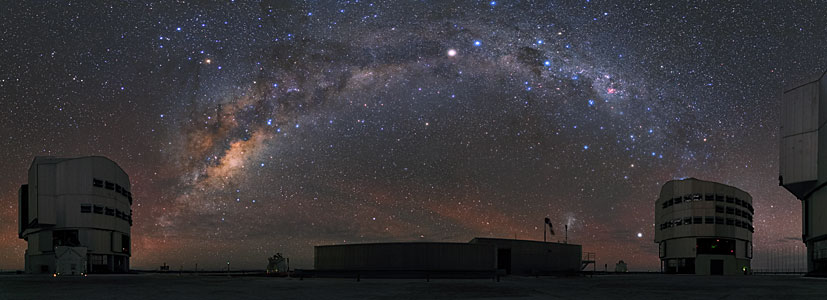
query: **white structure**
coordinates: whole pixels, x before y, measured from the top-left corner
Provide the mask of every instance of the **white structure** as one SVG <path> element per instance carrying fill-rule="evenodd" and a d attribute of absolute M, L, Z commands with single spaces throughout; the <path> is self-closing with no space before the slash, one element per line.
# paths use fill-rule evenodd
<path fill-rule="evenodd" d="M 827 189 L 823 188 L 827 185 L 827 163 L 823 164 L 820 162 L 827 162 L 827 145 L 820 145 L 827 142 L 827 130 L 822 130 L 827 118 L 827 79 L 824 73 L 816 79 L 784 91 L 782 103 L 779 184 L 801 200 L 803 215 L 802 222 L 803 228 L 802 239 L 807 247 L 808 272 L 812 274 L 827 274 Z"/>
<path fill-rule="evenodd" d="M 87 248 L 83 247 L 75 247 L 59 246 L 55 248 L 55 258 L 56 270 L 54 274 L 55 276 L 60 275 L 83 275 L 87 273 Z"/>
<path fill-rule="evenodd" d="M 753 209 L 751 195 L 737 188 L 718 183 L 689 178 L 689 179 L 669 181 L 663 186 L 655 206 L 655 242 L 659 244 L 659 255 L 661 259 L 662 271 L 666 273 L 683 273 L 709 275 L 732 275 L 747 274 L 751 272 L 750 261 L 752 257 Z"/>
<path fill-rule="evenodd" d="M 130 245 L 130 229 L 132 225 L 132 198 L 130 182 L 126 173 L 114 162 L 104 157 L 93 156 L 76 158 L 36 157 L 29 168 L 27 184 L 22 185 L 19 191 L 19 237 L 27 241 L 28 247 L 25 253 L 25 272 L 30 273 L 45 273 L 54 274 L 71 270 L 74 263 L 77 273 L 114 272 L 125 272 L 129 270 Z M 82 255 L 82 259 L 72 257 Z M 79 263 L 85 264 L 82 268 Z"/>

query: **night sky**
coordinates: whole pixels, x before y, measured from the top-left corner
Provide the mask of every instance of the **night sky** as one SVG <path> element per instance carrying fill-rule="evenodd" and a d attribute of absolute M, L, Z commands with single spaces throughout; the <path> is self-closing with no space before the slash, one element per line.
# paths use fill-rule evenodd
<path fill-rule="evenodd" d="M 229 259 L 234 267 L 264 269 L 267 257 L 282 251 L 294 267 L 312 268 L 313 245 L 392 241 L 467 241 L 476 236 L 542 240 L 544 217 L 550 216 L 557 234 L 551 240 L 564 240 L 564 223 L 569 225 L 569 242 L 583 245 L 584 252 L 596 252 L 599 267 L 624 259 L 632 270 L 657 270 L 659 263 L 654 236 L 654 203 L 663 182 L 688 176 L 731 184 L 753 195 L 755 210 L 755 267 L 760 269 L 764 254 L 801 247 L 800 202 L 778 185 L 778 138 L 780 95 L 785 87 L 819 76 L 827 67 L 827 5 L 809 1 L 702 1 L 695 3 L 672 1 L 349 1 L 190 1 L 123 1 L 101 4 L 96 1 L 8 1 L 0 7 L 0 150 L 0 269 L 22 269 L 25 242 L 17 238 L 17 191 L 34 156 L 103 155 L 115 161 L 129 174 L 135 199 L 132 267 L 148 269 L 166 263 L 176 268 L 220 268 Z"/>

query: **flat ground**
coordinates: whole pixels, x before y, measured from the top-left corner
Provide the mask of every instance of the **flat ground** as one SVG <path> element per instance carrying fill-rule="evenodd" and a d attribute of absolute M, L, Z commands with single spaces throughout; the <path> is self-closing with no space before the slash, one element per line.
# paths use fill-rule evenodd
<path fill-rule="evenodd" d="M 57 277 L 22 275 L 0 275 L 0 299 L 264 299 L 446 299 L 493 298 L 506 299 L 516 298 L 533 299 L 662 299 L 670 298 L 687 299 L 827 299 L 827 279 L 792 276 L 779 276 L 759 275 L 743 277 L 711 277 L 687 275 L 635 274 L 613 275 L 597 275 L 593 277 L 503 277 L 499 283 L 489 279 L 434 279 L 430 281 L 409 279 L 362 279 L 358 282 L 354 279 L 307 278 L 300 280 L 295 278 L 233 277 L 185 274 L 181 276 L 170 274 L 140 274 L 136 275 L 91 275 L 87 277 Z"/>

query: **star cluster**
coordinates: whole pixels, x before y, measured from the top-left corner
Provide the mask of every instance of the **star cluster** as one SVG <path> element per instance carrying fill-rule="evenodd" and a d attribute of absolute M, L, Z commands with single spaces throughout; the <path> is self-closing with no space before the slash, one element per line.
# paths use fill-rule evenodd
<path fill-rule="evenodd" d="M 122 2 L 100 5 L 87 2 L 13 2 L 0 8 L 3 52 L 0 62 L 0 141 L 6 157 L 0 164 L 0 268 L 22 268 L 25 243 L 17 238 L 16 193 L 34 156 L 104 155 L 118 162 L 131 177 L 135 197 L 132 267 L 153 268 L 161 263 L 218 268 L 228 259 L 245 268 L 263 268 L 267 256 L 281 251 L 300 267 L 312 267 L 312 245 L 388 241 L 468 241 L 474 236 L 542 239 L 543 219 L 550 216 L 560 241 L 567 225 L 569 242 L 583 245 L 585 251 L 597 253 L 598 265 L 625 260 L 633 270 L 658 269 L 657 245 L 653 243 L 655 202 L 661 185 L 670 179 L 692 177 L 723 182 L 744 189 L 754 197 L 756 260 L 773 251 L 800 246 L 800 203 L 777 184 L 779 94 L 786 86 L 806 80 L 826 69 L 825 47 L 810 41 L 825 40 L 823 6 L 812 3 L 597 1 L 350 1 L 228 1 L 200 3 L 182 1 Z"/>

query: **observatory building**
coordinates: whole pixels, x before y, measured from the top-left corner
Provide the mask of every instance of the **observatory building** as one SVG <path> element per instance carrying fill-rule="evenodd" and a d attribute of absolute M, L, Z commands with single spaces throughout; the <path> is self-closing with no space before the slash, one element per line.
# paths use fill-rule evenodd
<path fill-rule="evenodd" d="M 782 98 L 782 111 L 780 132 L 781 138 L 780 144 L 779 183 L 802 202 L 802 239 L 807 248 L 808 273 L 823 275 L 827 274 L 827 187 L 827 146 L 821 144 L 827 143 L 827 132 L 824 128 L 824 124 L 827 120 L 827 79 L 825 73 L 815 79 L 784 91 Z"/>
<path fill-rule="evenodd" d="M 381 277 L 399 277 L 419 275 L 457 277 L 488 277 L 494 274 L 507 275 L 541 275 L 580 272 L 584 267 L 581 245 L 513 239 L 483 238 L 477 237 L 466 243 L 436 242 L 411 242 L 329 245 L 315 246 L 314 271 L 321 276 L 342 276 L 356 274 Z"/>
<path fill-rule="evenodd" d="M 73 274 L 123 272 L 129 271 L 130 245 L 130 229 L 132 225 L 132 197 L 129 177 L 116 163 L 104 157 L 91 156 L 74 158 L 36 157 L 29 168 L 27 184 L 23 184 L 19 190 L 19 238 L 26 240 L 28 246 L 25 252 L 25 269 L 26 273 Z"/>
<path fill-rule="evenodd" d="M 751 195 L 737 188 L 718 183 L 689 178 L 682 180 L 673 180 L 666 183 L 662 188 L 655 206 L 655 242 L 659 244 L 659 254 L 662 272 L 707 275 L 742 275 L 751 273 L 753 218 L 754 212 Z"/>

